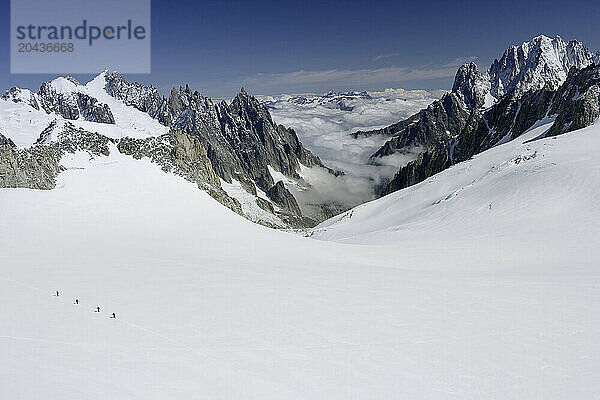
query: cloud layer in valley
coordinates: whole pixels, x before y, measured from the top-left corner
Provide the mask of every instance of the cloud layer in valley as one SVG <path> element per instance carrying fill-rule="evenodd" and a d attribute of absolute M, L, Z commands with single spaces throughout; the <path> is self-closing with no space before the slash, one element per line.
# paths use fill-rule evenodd
<path fill-rule="evenodd" d="M 445 92 L 441 90 L 435 91 L 391 89 L 379 92 L 353 92 L 338 94 L 317 95 L 313 94 L 269 96 L 258 96 L 268 106 L 275 122 L 295 129 L 304 146 L 320 157 L 326 166 L 345 172 L 345 176 L 339 177 L 316 172 L 308 173 L 307 178 L 315 190 L 297 193 L 303 202 L 317 202 L 326 199 L 350 207 L 374 198 L 377 189 L 389 181 L 398 168 L 414 157 L 408 155 L 388 159 L 386 165 L 379 166 L 369 165 L 369 158 L 389 137 L 376 136 L 353 138 L 350 134 L 358 130 L 366 130 L 377 129 L 399 121 L 426 107 Z"/>

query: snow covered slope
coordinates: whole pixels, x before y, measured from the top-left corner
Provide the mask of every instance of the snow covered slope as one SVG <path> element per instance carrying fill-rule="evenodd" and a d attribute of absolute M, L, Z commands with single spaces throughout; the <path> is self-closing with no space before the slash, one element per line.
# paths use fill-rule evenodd
<path fill-rule="evenodd" d="M 505 257 L 524 257 L 528 254 L 534 257 L 530 262 L 545 267 L 554 266 L 562 268 L 598 265 L 600 252 L 589 246 L 600 239 L 600 207 L 595 200 L 600 197 L 600 123 L 554 138 L 540 139 L 553 123 L 546 119 L 517 139 L 484 152 L 467 161 L 458 164 L 418 184 L 358 207 L 319 225 L 312 233 L 312 237 L 349 243 L 388 244 L 430 242 L 433 246 L 440 245 L 452 255 L 457 249 L 446 249 L 453 243 L 473 243 L 472 255 L 511 251 Z M 487 264 L 496 262 L 488 259 Z"/>
<path fill-rule="evenodd" d="M 60 174 L 56 190 L 0 189 L 0 355 L 0 397 L 20 400 L 109 399 L 428 399 L 539 399 L 594 398 L 600 390 L 596 372 L 600 367 L 599 238 L 600 127 L 596 126 L 552 139 L 512 142 L 495 148 L 422 183 L 360 207 L 321 226 L 315 236 L 356 245 L 314 240 L 254 225 L 220 205 L 193 184 L 165 173 L 146 159 L 136 160 L 113 150 L 107 158 L 78 153 L 62 160 L 68 170 Z M 547 124 L 526 135 L 531 139 L 545 131 Z"/>

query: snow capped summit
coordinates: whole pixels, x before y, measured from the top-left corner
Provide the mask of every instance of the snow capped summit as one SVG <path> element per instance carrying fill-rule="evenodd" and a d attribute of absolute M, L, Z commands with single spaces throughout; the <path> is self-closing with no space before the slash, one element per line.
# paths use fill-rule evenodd
<path fill-rule="evenodd" d="M 488 107 L 493 101 L 490 95 L 491 86 L 488 74 L 482 74 L 478 69 L 476 64 L 472 62 L 460 67 L 457 72 L 452 90 L 455 93 L 459 95 L 468 108 L 473 108 Z"/>
<path fill-rule="evenodd" d="M 458 162 L 466 160 L 482 151 L 516 138 L 540 120 L 552 115 L 561 115 L 560 126 L 555 129 L 558 134 L 589 125 L 597 118 L 597 91 L 592 70 L 600 55 L 591 53 L 580 41 L 565 42 L 561 37 L 550 38 L 542 35 L 520 45 L 509 47 L 500 59 L 494 61 L 486 73 L 480 73 L 474 63 L 465 64 L 458 69 L 451 93 L 409 118 L 382 129 L 360 133 L 367 136 L 378 134 L 393 136 L 370 158 L 375 165 L 386 163 L 381 159 L 390 155 L 412 153 L 414 158 L 404 163 L 384 193 L 412 185 Z M 413 148 L 418 147 L 427 150 L 416 156 Z M 562 98 L 561 85 L 566 87 L 566 95 Z M 584 100 L 577 98 L 585 88 Z"/>
<path fill-rule="evenodd" d="M 82 85 L 78 81 L 68 75 L 67 77 L 58 77 L 51 81 L 47 83 L 56 93 L 65 94 L 71 93 L 77 89 L 77 87 Z"/>
<path fill-rule="evenodd" d="M 511 46 L 504 53 L 500 60 L 494 60 L 488 72 L 491 82 L 491 93 L 496 99 L 508 93 L 515 93 L 519 95 L 527 91 L 541 89 L 548 83 L 555 89 L 566 80 L 569 70 L 573 67 L 580 69 L 588 66 L 593 63 L 598 56 L 593 54 L 585 45 L 578 41 L 574 40 L 566 42 L 559 36 L 552 38 L 542 35 L 518 46 Z"/>
<path fill-rule="evenodd" d="M 487 108 L 505 95 L 513 95 L 518 97 L 528 91 L 541 89 L 548 84 L 551 89 L 556 89 L 566 80 L 569 70 L 573 67 L 581 69 L 600 61 L 600 52 L 595 54 L 579 41 L 573 40 L 567 43 L 559 36 L 552 38 L 542 35 L 516 46 L 510 46 L 503 54 L 500 60 L 496 59 L 485 74 L 480 73 L 474 63 L 468 63 L 461 66 L 457 72 L 452 91 L 461 97 L 467 108 Z"/>

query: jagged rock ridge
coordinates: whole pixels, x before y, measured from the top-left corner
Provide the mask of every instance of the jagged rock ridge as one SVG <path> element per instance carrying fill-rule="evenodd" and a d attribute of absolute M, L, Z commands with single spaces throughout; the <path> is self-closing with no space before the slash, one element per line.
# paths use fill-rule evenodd
<path fill-rule="evenodd" d="M 26 104 L 38 111 L 57 116 L 39 135 L 34 147 L 41 149 L 45 145 L 56 148 L 56 142 L 66 144 L 65 133 L 75 128 L 64 121 L 84 120 L 104 124 L 116 124 L 110 106 L 101 102 L 97 98 L 107 99 L 106 93 L 123 103 L 147 114 L 170 129 L 170 134 L 146 138 L 126 138 L 115 141 L 120 151 L 137 158 L 146 157 L 158 164 L 166 171 L 175 173 L 194 182 L 228 207 L 245 215 L 239 202 L 223 190 L 220 179 L 233 186 L 238 185 L 252 197 L 257 206 L 292 227 L 306 227 L 319 223 L 324 213 L 316 212 L 312 215 L 303 215 L 292 193 L 277 186 L 269 169 L 290 178 L 301 180 L 297 172 L 302 164 L 307 167 L 324 167 L 320 160 L 303 147 L 294 131 L 274 123 L 266 107 L 243 90 L 230 102 L 215 103 L 187 86 L 172 90 L 168 98 L 161 96 L 154 87 L 128 82 L 118 74 L 106 71 L 85 86 L 70 77 L 56 79 L 42 84 L 37 94 L 24 89 L 12 88 L 2 96 L 3 100 Z M 60 164 L 61 154 L 31 149 L 10 149 L 5 156 L 22 154 L 26 158 L 41 159 L 51 165 L 42 184 L 35 184 L 27 177 L 10 178 L 3 181 L 4 186 L 46 188 L 52 188 L 56 172 L 53 167 Z M 124 111 L 122 105 L 109 101 L 112 106 L 117 107 L 123 123 L 123 111 L 126 119 L 138 118 L 129 111 Z M 23 163 L 10 162 L 12 166 L 19 165 L 25 170 L 34 171 L 36 167 Z M 252 220 L 269 225 L 276 224 L 270 217 L 265 220 L 252 216 Z M 273 193 L 274 200 L 268 199 L 267 192 Z M 9 145 L 10 138 L 1 143 Z"/>
<path fill-rule="evenodd" d="M 168 98 L 162 97 L 154 87 L 125 81 L 118 73 L 105 73 L 107 93 L 129 105 L 149 114 L 163 124 L 196 137 L 207 150 L 208 156 L 217 175 L 228 183 L 237 180 L 250 194 L 257 195 L 257 189 L 267 192 L 276 185 L 269 171 L 269 167 L 291 178 L 300 178 L 297 172 L 301 164 L 310 167 L 317 166 L 325 168 L 320 160 L 302 146 L 294 130 L 274 123 L 266 106 L 242 89 L 230 103 L 224 101 L 217 103 L 186 86 L 172 89 Z"/>
<path fill-rule="evenodd" d="M 600 66 L 591 65 L 581 70 L 572 69 L 564 83 L 557 90 L 552 90 L 552 83 L 541 89 L 527 92 L 520 97 L 506 96 L 499 102 L 486 111 L 473 110 L 465 126 L 451 145 L 430 150 L 420 155 L 418 159 L 401 168 L 385 190 L 385 194 L 402 189 L 425 179 L 455 163 L 464 161 L 502 141 L 515 139 L 542 119 L 555 116 L 554 123 L 545 135 L 547 137 L 561 134 L 588 126 L 597 121 L 600 116 Z"/>
<path fill-rule="evenodd" d="M 410 153 L 415 148 L 423 148 L 425 153 L 401 168 L 398 174 L 383 192 L 388 193 L 418 182 L 414 179 L 405 179 L 401 177 L 426 177 L 432 173 L 439 172 L 437 168 L 426 167 L 425 161 L 438 157 L 438 161 L 431 164 L 438 166 L 445 165 L 445 158 L 452 163 L 460 162 L 503 141 L 514 139 L 539 120 L 559 112 L 554 100 L 557 89 L 577 70 L 594 65 L 599 58 L 578 41 L 565 42 L 559 37 L 552 39 L 545 36 L 538 36 L 531 41 L 507 49 L 500 60 L 495 60 L 486 73 L 480 73 L 474 63 L 465 64 L 458 69 L 451 92 L 425 109 L 405 120 L 385 128 L 368 132 L 356 132 L 353 136 L 378 134 L 392 137 L 371 157 L 371 163 L 378 164 L 378 159 L 396 153 Z M 589 89 L 587 100 L 578 102 L 580 109 L 584 108 L 589 111 L 583 119 L 586 123 L 593 119 L 594 89 Z M 443 106 L 452 99 L 453 107 Z M 572 120 L 575 116 L 572 111 L 567 119 Z M 559 122 L 566 127 L 569 122 Z M 563 101 L 562 110 L 568 105 Z M 581 126 L 583 121 L 572 126 Z"/>
<path fill-rule="evenodd" d="M 76 120 L 81 118 L 87 121 L 110 124 L 115 124 L 114 117 L 108 105 L 101 103 L 96 99 L 84 93 L 79 92 L 72 89 L 82 85 L 72 77 L 59 78 L 51 82 L 44 82 L 37 93 L 16 87 L 9 89 L 2 97 L 2 99 L 12 101 L 16 103 L 21 102 L 31 105 L 34 109 L 38 110 L 43 109 L 47 114 L 55 113 L 68 120 Z"/>

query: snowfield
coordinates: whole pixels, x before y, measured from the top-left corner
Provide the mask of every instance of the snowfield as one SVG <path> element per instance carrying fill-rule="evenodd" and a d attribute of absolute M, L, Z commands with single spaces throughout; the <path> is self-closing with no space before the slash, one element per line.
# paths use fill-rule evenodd
<path fill-rule="evenodd" d="M 491 149 L 420 184 L 359 207 L 326 222 L 310 233 L 316 240 L 255 225 L 223 207 L 190 182 L 162 172 L 156 164 L 123 156 L 113 149 L 110 156 L 92 158 L 83 152 L 67 158 L 55 190 L 0 189 L 0 355 L 0 395 L 11 400 L 117 399 L 176 399 L 593 399 L 600 393 L 600 267 L 600 124 L 552 139 L 533 140 L 550 126 L 545 123 L 515 141 Z"/>

